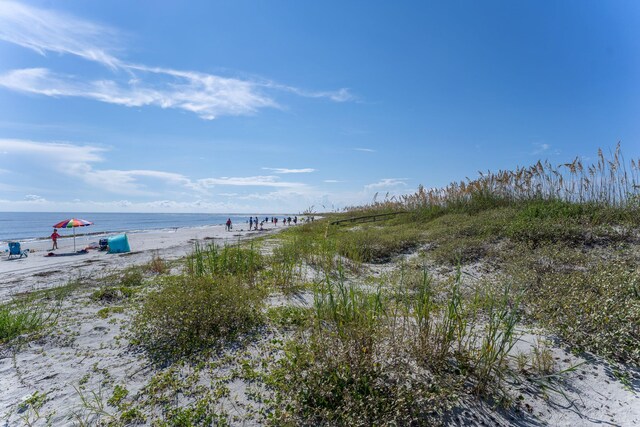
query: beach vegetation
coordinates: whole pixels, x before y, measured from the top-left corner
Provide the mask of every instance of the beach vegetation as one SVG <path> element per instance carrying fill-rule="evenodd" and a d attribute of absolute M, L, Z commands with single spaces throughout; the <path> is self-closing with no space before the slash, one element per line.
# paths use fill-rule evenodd
<path fill-rule="evenodd" d="M 44 314 L 43 309 L 37 306 L 31 307 L 24 305 L 5 304 L 0 306 L 0 344 L 8 342 L 24 334 L 32 333 L 41 329 L 50 318 Z"/>
<path fill-rule="evenodd" d="M 144 278 L 142 270 L 138 266 L 134 266 L 124 270 L 121 274 L 119 278 L 119 283 L 121 287 L 132 288 L 142 286 Z"/>
<path fill-rule="evenodd" d="M 99 310 L 96 314 L 98 317 L 104 319 L 108 318 L 111 314 L 120 313 L 118 314 L 124 313 L 125 309 L 125 307 L 119 306 L 108 306 L 110 307 L 105 307 Z"/>
<path fill-rule="evenodd" d="M 144 266 L 143 265 L 144 270 L 156 274 L 167 274 L 170 270 L 170 266 L 168 262 L 159 256 L 157 252 L 153 254 L 153 255 L 151 260 Z"/>
<path fill-rule="evenodd" d="M 142 345 L 154 360 L 166 362 L 219 344 L 251 329 L 262 322 L 262 310 L 264 290 L 256 284 L 257 273 L 262 267 L 262 256 L 254 249 L 235 246 L 220 248 L 213 245 L 206 248 L 196 246 L 193 254 L 187 258 L 186 274 L 165 277 L 158 281 L 158 289 L 149 293 L 134 319 L 133 326 L 135 341 Z"/>
<path fill-rule="evenodd" d="M 219 247 L 213 244 L 203 247 L 199 245 L 195 245 L 193 253 L 187 257 L 186 274 L 190 277 L 215 277 L 217 278 L 233 276 L 238 277 L 254 285 L 258 276 L 258 272 L 264 267 L 264 259 L 260 252 L 254 247 L 252 242 L 250 247 L 244 247 L 240 245 L 236 245 Z"/>
<path fill-rule="evenodd" d="M 92 293 L 91 297 L 94 301 L 98 301 L 104 303 L 112 303 L 124 300 L 132 297 L 137 291 L 133 288 L 125 286 L 110 286 L 108 287 L 100 288 Z"/>
<path fill-rule="evenodd" d="M 156 374 L 135 398 L 117 385 L 107 404 L 119 412 L 108 419 L 134 423 L 153 417 L 154 425 L 224 425 L 232 421 L 220 399 L 232 399 L 229 382 L 239 380 L 248 384 L 246 395 L 262 405 L 258 411 L 242 413 L 254 421 L 279 425 L 437 425 L 466 400 L 481 399 L 506 407 L 520 403 L 512 394 L 517 385 L 552 387 L 544 382 L 576 367 L 559 372 L 550 341 L 538 337 L 529 351 L 516 353 L 515 346 L 522 330 L 530 326 L 544 328 L 545 334 L 576 352 L 587 351 L 619 364 L 640 365 L 640 287 L 637 250 L 637 229 L 640 224 L 638 162 L 625 167 L 619 147 L 608 158 L 600 151 L 595 165 L 583 165 L 580 159 L 557 167 L 545 161 L 511 171 L 481 173 L 479 177 L 438 189 L 419 188 L 415 194 L 378 200 L 337 213 L 324 214 L 326 219 L 291 227 L 276 236 L 222 247 L 196 245 L 178 275 L 148 266 L 93 293 L 93 299 L 106 302 L 128 299 L 127 290 L 138 290 L 141 303 L 131 322 L 131 343 L 141 347 L 154 363 Z M 629 383 L 629 373 L 620 367 L 616 376 Z M 107 316 L 118 308 L 107 307 L 97 313 Z M 257 350 L 258 356 L 244 349 L 249 341 Z M 143 271 L 161 273 L 144 280 Z M 94 412 L 108 414 L 103 403 Z"/>

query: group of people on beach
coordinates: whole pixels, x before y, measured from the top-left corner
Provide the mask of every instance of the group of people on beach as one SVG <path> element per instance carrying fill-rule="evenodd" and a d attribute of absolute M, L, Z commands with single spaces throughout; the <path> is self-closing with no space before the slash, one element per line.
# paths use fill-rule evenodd
<path fill-rule="evenodd" d="M 270 222 L 273 226 L 277 226 L 279 221 L 279 217 L 273 217 L 269 218 L 268 216 L 261 220 L 257 217 L 250 216 L 248 220 L 249 227 L 249 231 L 254 230 L 263 230 L 264 224 Z M 282 224 L 291 226 L 292 221 L 295 226 L 299 220 L 297 216 L 291 217 L 290 216 L 282 218 Z M 228 218 L 225 224 L 226 231 L 231 231 L 233 227 L 231 218 Z M 314 217 L 310 217 L 307 221 L 313 221 Z M 304 217 L 300 219 L 301 222 L 305 221 Z"/>

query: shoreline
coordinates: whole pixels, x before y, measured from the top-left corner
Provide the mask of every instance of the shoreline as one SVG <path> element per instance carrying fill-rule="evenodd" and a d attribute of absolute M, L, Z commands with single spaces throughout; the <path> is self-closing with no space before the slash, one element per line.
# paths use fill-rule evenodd
<path fill-rule="evenodd" d="M 51 239 L 41 239 L 21 244 L 21 250 L 29 250 L 28 257 L 8 259 L 8 252 L 0 252 L 0 269 L 3 279 L 0 283 L 0 302 L 6 302 L 15 295 L 36 290 L 51 288 L 65 284 L 77 277 L 91 278 L 102 274 L 149 262 L 155 255 L 167 260 L 173 260 L 189 255 L 196 243 L 205 244 L 226 244 L 270 234 L 280 231 L 290 226 L 265 227 L 261 230 L 248 230 L 238 224 L 233 231 L 226 231 L 224 225 L 208 225 L 210 226 L 180 227 L 121 233 L 127 235 L 131 249 L 129 253 L 111 254 L 91 248 L 98 243 L 97 235 L 85 234 L 81 236 L 76 235 L 76 251 L 87 248 L 87 253 L 77 254 L 73 251 L 73 239 L 65 238 L 58 241 L 59 250 L 51 251 Z M 46 256 L 53 252 L 56 256 Z"/>
<path fill-rule="evenodd" d="M 102 217 L 86 216 L 95 222 L 90 227 L 79 227 L 75 229 L 76 237 L 87 236 L 93 236 L 152 231 L 172 230 L 176 228 L 186 228 L 224 225 L 227 218 L 231 218 L 235 226 L 247 228 L 249 219 L 257 216 L 260 220 L 265 217 L 281 219 L 288 216 L 292 217 L 296 216 L 300 219 L 310 216 L 301 214 L 165 214 L 156 214 L 146 215 L 141 218 L 130 218 L 128 213 L 118 214 L 100 213 Z M 1 216 L 4 212 L 0 212 L 0 251 L 5 250 L 9 242 L 29 243 L 41 240 L 49 240 L 52 227 L 35 227 L 19 225 L 16 219 Z M 28 223 L 54 223 L 53 218 L 27 217 L 24 220 Z M 73 230 L 69 229 L 59 229 L 62 239 L 73 237 Z M 56 214 L 56 218 L 62 218 L 63 214 Z M 271 222 L 267 221 L 265 225 L 272 226 Z M 118 215 L 122 215 L 121 219 Z"/>
<path fill-rule="evenodd" d="M 210 224 L 208 225 L 182 226 L 176 227 L 164 227 L 145 229 L 129 229 L 80 233 L 75 234 L 76 239 L 83 237 L 104 236 L 124 234 L 129 234 L 151 232 L 174 231 L 172 230 L 187 228 L 198 228 L 205 227 L 224 226 L 224 224 Z M 28 244 L 33 242 L 50 241 L 49 235 L 44 237 L 37 237 L 19 238 L 0 240 L 0 247 L 8 246 L 8 242 L 20 242 L 22 244 Z M 71 234 L 69 235 L 60 235 L 59 240 L 73 239 L 75 235 Z"/>

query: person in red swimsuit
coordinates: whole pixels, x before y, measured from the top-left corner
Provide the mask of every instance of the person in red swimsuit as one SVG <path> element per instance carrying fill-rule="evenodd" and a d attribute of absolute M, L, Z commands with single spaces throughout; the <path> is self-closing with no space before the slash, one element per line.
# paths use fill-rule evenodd
<path fill-rule="evenodd" d="M 50 237 L 51 237 L 53 244 L 51 251 L 52 250 L 58 249 L 57 240 L 60 236 L 57 232 L 57 229 L 54 228 L 53 232 Z"/>

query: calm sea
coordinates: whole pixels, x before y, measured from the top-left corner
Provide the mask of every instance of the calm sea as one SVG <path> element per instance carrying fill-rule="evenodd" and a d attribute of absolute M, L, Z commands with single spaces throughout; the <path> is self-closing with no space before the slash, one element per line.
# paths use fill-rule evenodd
<path fill-rule="evenodd" d="M 52 232 L 54 224 L 72 217 L 94 222 L 91 226 L 76 228 L 76 234 L 151 230 L 158 229 L 169 229 L 179 227 L 192 227 L 224 224 L 229 217 L 235 225 L 244 224 L 248 221 L 249 215 L 235 214 L 189 214 L 179 213 L 175 214 L 161 213 L 79 213 L 75 214 L 65 213 L 11 212 L 0 212 L 0 244 L 9 241 L 25 241 L 42 238 L 48 238 Z M 73 230 L 69 229 L 64 229 L 59 231 L 61 235 L 71 235 Z M 272 214 L 258 214 L 257 216 L 262 220 Z M 283 218 L 282 214 L 273 216 Z"/>

